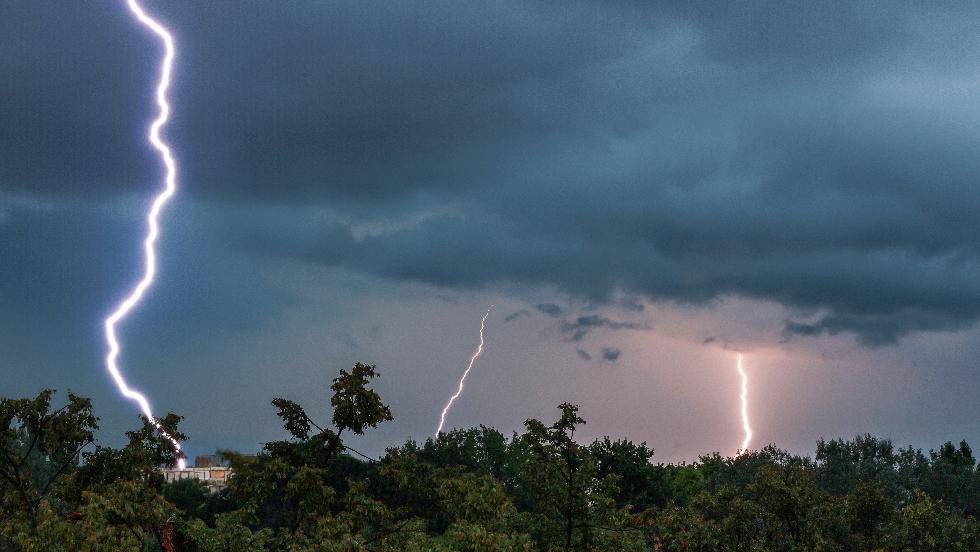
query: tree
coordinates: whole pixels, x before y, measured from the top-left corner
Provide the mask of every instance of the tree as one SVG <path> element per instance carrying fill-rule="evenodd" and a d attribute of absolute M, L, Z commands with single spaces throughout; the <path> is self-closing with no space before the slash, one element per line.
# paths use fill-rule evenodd
<path fill-rule="evenodd" d="M 163 487 L 162 494 L 167 501 L 175 506 L 182 512 L 185 519 L 189 519 L 202 516 L 202 510 L 208 502 L 211 494 L 206 484 L 196 479 L 181 479 L 168 484 Z"/>
<path fill-rule="evenodd" d="M 556 532 L 561 534 L 562 549 L 567 552 L 575 548 L 584 548 L 588 539 L 587 535 L 583 535 L 576 541 L 576 533 L 587 531 L 588 515 L 588 491 L 592 485 L 595 469 L 583 452 L 583 448 L 574 439 L 576 428 L 586 422 L 578 414 L 578 407 L 569 403 L 563 403 L 558 407 L 561 412 L 560 418 L 550 427 L 533 418 L 524 422 L 528 432 L 523 436 L 534 453 L 538 469 L 537 473 L 526 475 L 530 477 L 530 487 L 535 490 L 537 511 L 547 525 L 558 521 L 558 528 L 545 528 L 544 536 L 554 539 Z"/>
<path fill-rule="evenodd" d="M 638 512 L 654 506 L 665 506 L 667 497 L 666 469 L 659 465 L 654 465 L 651 461 L 654 451 L 646 446 L 645 442 L 638 445 L 626 440 L 612 441 L 606 436 L 603 440 L 596 440 L 589 448 L 597 466 L 597 476 L 601 479 L 611 476 L 615 476 L 618 491 L 614 497 L 618 508 L 631 507 Z"/>
<path fill-rule="evenodd" d="M 504 435 L 495 429 L 480 425 L 479 428 L 455 429 L 448 432 L 441 432 L 435 437 L 428 438 L 421 447 L 414 442 L 408 442 L 401 451 L 414 453 L 420 459 L 438 467 L 458 466 L 477 473 L 490 475 L 499 479 L 503 477 L 504 467 L 507 461 L 507 440 Z"/>
<path fill-rule="evenodd" d="M 108 485 L 99 492 L 86 491 L 78 517 L 82 549 L 103 550 L 130 550 L 174 552 L 173 522 L 178 518 L 178 511 L 156 489 L 142 481 L 120 481 Z"/>
<path fill-rule="evenodd" d="M 126 433 L 127 445 L 117 449 L 93 443 L 97 422 L 87 400 L 68 393 L 66 404 L 54 410 L 50 390 L 31 398 L 0 401 L 0 552 L 80 551 L 213 552 L 633 551 L 650 550 L 683 552 L 980 551 L 980 530 L 976 518 L 980 493 L 980 472 L 969 444 L 948 442 L 927 454 L 912 448 L 893 450 L 890 442 L 866 434 L 852 440 L 818 441 L 815 459 L 790 454 L 772 445 L 733 457 L 709 454 L 692 463 L 654 465 L 652 448 L 625 440 L 599 439 L 585 447 L 576 440 L 583 421 L 576 406 L 564 403 L 553 425 L 527 419 L 525 432 L 507 437 L 492 428 L 461 429 L 389 449 L 381 459 L 370 459 L 344 442 L 344 436 L 361 434 L 393 417 L 371 385 L 376 367 L 357 363 L 351 371 L 341 370 L 331 386 L 329 413 L 311 416 L 301 405 L 282 397 L 272 400 L 288 437 L 267 443 L 256 457 L 224 451 L 235 472 L 225 489 L 212 494 L 196 479 L 166 483 L 159 469 L 177 462 L 177 452 L 161 431 L 183 441 L 177 414 L 169 414 Z"/>
<path fill-rule="evenodd" d="M 763 466 L 759 471 L 755 480 L 744 490 L 747 497 L 759 504 L 766 513 L 771 514 L 771 522 L 766 524 L 768 544 L 774 549 L 788 549 L 796 547 L 812 547 L 821 537 L 816 515 L 824 499 L 819 489 L 813 481 L 811 473 L 800 463 L 795 462 L 782 466 Z"/>
<path fill-rule="evenodd" d="M 848 495 L 846 501 L 850 532 L 855 549 L 871 551 L 878 549 L 882 546 L 884 540 L 886 528 L 891 519 L 894 508 L 893 502 L 879 482 L 874 480 L 861 481 L 852 493 Z"/>
<path fill-rule="evenodd" d="M 894 550 L 925 552 L 964 552 L 976 550 L 980 543 L 980 539 L 975 518 L 964 523 L 941 502 L 933 500 L 925 492 L 918 491 L 914 502 L 900 509 L 887 530 L 889 543 L 887 549 Z"/>
<path fill-rule="evenodd" d="M 158 493 L 163 481 L 157 467 L 176 463 L 178 453 L 160 428 L 179 440 L 187 439 L 177 428 L 180 417 L 170 414 L 158 420 L 159 427 L 144 418 L 142 430 L 128 432 L 129 442 L 122 450 L 96 446 L 93 451 L 82 450 L 93 443 L 98 420 L 92 413 L 90 401 L 68 392 L 65 406 L 52 411 L 50 404 L 55 392 L 45 389 L 32 399 L 0 399 L 0 490 L 3 494 L 3 507 L 0 511 L 0 549 L 33 550 L 72 549 L 113 550 L 125 548 L 144 550 L 168 550 L 172 532 L 168 519 L 175 509 Z"/>
<path fill-rule="evenodd" d="M 357 435 L 392 418 L 390 411 L 369 383 L 377 375 L 375 366 L 356 363 L 350 372 L 342 369 L 331 385 L 332 429 L 318 423 L 299 404 L 284 398 L 275 398 L 272 402 L 292 440 L 268 442 L 257 457 L 228 454 L 235 474 L 228 483 L 227 494 L 231 501 L 240 506 L 238 519 L 254 530 L 269 528 L 302 541 L 316 534 L 329 533 L 337 536 L 344 526 L 335 516 L 342 512 L 346 496 L 351 492 L 348 476 L 355 473 L 364 474 L 363 463 L 345 454 L 352 452 L 369 461 L 374 461 L 345 444 L 341 437 L 346 430 Z M 343 492 L 338 495 L 338 486 Z"/>
<path fill-rule="evenodd" d="M 532 510 L 539 522 L 536 538 L 540 544 L 553 541 L 563 550 L 587 550 L 597 544 L 596 532 L 603 533 L 603 541 L 618 541 L 605 533 L 633 533 L 626 538 L 638 538 L 639 531 L 623 526 L 630 519 L 623 513 L 616 511 L 613 497 L 618 491 L 615 485 L 616 475 L 600 479 L 596 463 L 589 450 L 575 441 L 576 428 L 586 422 L 578 414 L 578 407 L 569 403 L 563 403 L 558 407 L 562 414 L 552 426 L 546 426 L 538 420 L 529 419 L 524 423 L 528 431 L 519 438 L 526 443 L 532 455 L 533 462 L 524 473 L 524 482 L 531 491 L 534 500 Z M 620 547 L 607 542 L 607 546 Z"/>
<path fill-rule="evenodd" d="M 679 552 L 704 552 L 720 550 L 721 545 L 721 530 L 718 524 L 713 520 L 708 519 L 695 507 L 671 504 L 665 508 L 652 512 L 645 516 L 646 528 L 650 536 L 652 550 Z"/>
<path fill-rule="evenodd" d="M 834 494 L 846 494 L 854 491 L 861 482 L 875 481 L 881 489 L 893 495 L 897 490 L 895 471 L 896 458 L 891 441 L 879 439 L 871 435 L 857 436 L 852 441 L 838 440 L 825 441 L 821 439 L 817 442 L 816 455 L 816 478 L 821 487 Z"/>
<path fill-rule="evenodd" d="M 54 390 L 44 389 L 34 399 L 0 399 L 0 490 L 3 508 L 0 508 L 0 529 L 4 529 L 4 534 L 12 534 L 11 526 L 26 522 L 29 533 L 37 528 L 39 511 L 45 503 L 49 503 L 50 493 L 57 491 L 59 482 L 67 477 L 76 467 L 81 450 L 94 442 L 94 431 L 98 429 L 98 419 L 92 414 L 91 401 L 68 392 L 65 406 L 52 411 L 51 406 Z"/>
<path fill-rule="evenodd" d="M 976 463 L 971 447 L 965 441 L 961 441 L 958 447 L 947 441 L 936 451 L 930 451 L 930 467 L 923 482 L 923 490 L 932 497 L 945 500 L 946 504 L 962 515 L 976 516 L 980 510 L 980 482 L 975 471 Z"/>

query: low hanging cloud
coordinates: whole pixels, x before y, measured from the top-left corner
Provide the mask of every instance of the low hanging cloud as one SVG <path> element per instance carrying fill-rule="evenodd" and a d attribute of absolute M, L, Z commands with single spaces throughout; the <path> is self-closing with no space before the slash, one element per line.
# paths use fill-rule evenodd
<path fill-rule="evenodd" d="M 525 317 L 531 316 L 531 313 L 527 309 L 522 309 L 509 314 L 504 319 L 505 322 L 509 322 Z"/>
<path fill-rule="evenodd" d="M 564 334 L 567 341 L 580 341 L 593 330 L 603 328 L 614 330 L 637 330 L 650 329 L 649 325 L 645 323 L 641 323 L 620 321 L 615 321 L 608 318 L 597 315 L 589 315 L 587 316 L 580 316 L 571 322 L 565 321 L 560 324 L 560 330 Z"/>
<path fill-rule="evenodd" d="M 582 349 L 576 349 L 576 352 L 579 357 L 580 358 L 585 361 L 591 361 L 593 357 L 589 353 Z"/>
<path fill-rule="evenodd" d="M 971 322 L 965 319 L 957 321 L 930 313 L 904 312 L 885 319 L 872 317 L 850 316 L 826 316 L 813 323 L 806 323 L 789 320 L 785 322 L 784 329 L 782 333 L 784 341 L 796 336 L 815 336 L 823 334 L 835 335 L 845 332 L 850 332 L 856 335 L 860 344 L 870 348 L 876 348 L 893 344 L 913 330 L 946 330 L 968 327 Z"/>
<path fill-rule="evenodd" d="M 545 303 L 539 304 L 534 307 L 539 311 L 551 317 L 561 317 L 564 313 L 564 309 L 557 304 Z"/>
<path fill-rule="evenodd" d="M 619 359 L 621 355 L 621 351 L 619 348 L 609 347 L 603 347 L 601 351 L 602 360 L 614 363 Z"/>

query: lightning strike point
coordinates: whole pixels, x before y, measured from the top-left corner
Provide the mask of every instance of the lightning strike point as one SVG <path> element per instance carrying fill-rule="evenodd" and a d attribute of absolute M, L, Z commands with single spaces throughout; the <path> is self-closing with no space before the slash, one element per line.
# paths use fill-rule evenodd
<path fill-rule="evenodd" d="M 445 418 L 448 411 L 454 402 L 461 394 L 464 388 L 465 379 L 473 367 L 476 360 L 481 356 L 484 346 L 484 337 L 485 323 L 494 305 L 491 305 L 483 316 L 479 333 L 479 343 L 471 358 L 467 367 L 459 381 L 458 388 L 454 395 L 451 397 L 441 413 L 439 425 L 434 434 L 436 438 L 441 433 L 445 423 Z"/>
<path fill-rule="evenodd" d="M 153 414 L 148 401 L 144 395 L 128 386 L 117 365 L 117 360 L 121 350 L 116 333 L 116 326 L 138 305 L 146 291 L 152 285 L 156 272 L 156 255 L 155 246 L 159 233 L 158 219 L 161 211 L 176 191 L 176 164 L 168 144 L 161 139 L 160 131 L 170 118 L 170 106 L 167 99 L 175 50 L 173 37 L 165 27 L 147 14 L 136 0 L 127 0 L 127 6 L 136 19 L 158 37 L 163 44 L 164 50 L 155 96 L 159 110 L 158 115 L 149 127 L 148 140 L 158 152 L 166 170 L 163 190 L 154 198 L 147 216 L 147 233 L 144 242 L 145 268 L 143 277 L 120 303 L 104 322 L 106 340 L 109 350 L 105 360 L 106 366 L 121 394 L 125 397 L 138 403 L 143 414 L 173 445 L 177 453 L 179 468 L 183 469 L 186 464 L 179 442 L 164 430 Z"/>
<path fill-rule="evenodd" d="M 747 410 L 748 405 L 747 401 L 748 393 L 748 378 L 746 373 L 743 369 L 743 358 L 740 352 L 737 358 L 737 370 L 741 377 L 741 414 L 743 429 L 745 434 L 741 446 L 735 455 L 737 456 L 747 452 L 752 436 L 752 430 L 750 426 Z"/>

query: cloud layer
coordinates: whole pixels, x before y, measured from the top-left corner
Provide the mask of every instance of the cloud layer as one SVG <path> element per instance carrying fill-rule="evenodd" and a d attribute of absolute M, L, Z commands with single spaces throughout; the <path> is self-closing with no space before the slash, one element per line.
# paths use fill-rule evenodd
<path fill-rule="evenodd" d="M 620 292 L 648 300 L 700 304 L 731 295 L 778 302 L 800 313 L 785 324 L 784 337 L 853 332 L 865 346 L 886 345 L 913 331 L 956 330 L 980 318 L 980 185 L 978 41 L 967 22 L 977 20 L 976 6 L 933 7 L 765 3 L 735 7 L 728 3 L 567 2 L 561 10 L 515 2 L 485 4 L 341 2 L 288 9 L 272 4 L 239 9 L 216 3 L 160 9 L 181 39 L 174 126 L 168 132 L 179 146 L 186 192 L 210 208 L 215 233 L 247 253 L 347 268 L 389 278 L 476 289 L 504 282 L 551 287 L 588 300 L 604 302 Z M 8 43 L 0 57 L 5 78 L 0 104 L 0 193 L 104 199 L 133 191 L 156 167 L 139 138 L 155 51 L 132 45 L 137 33 L 116 7 L 4 5 L 0 28 Z M 8 222 L 0 228 L 2 253 L 20 248 Z"/>

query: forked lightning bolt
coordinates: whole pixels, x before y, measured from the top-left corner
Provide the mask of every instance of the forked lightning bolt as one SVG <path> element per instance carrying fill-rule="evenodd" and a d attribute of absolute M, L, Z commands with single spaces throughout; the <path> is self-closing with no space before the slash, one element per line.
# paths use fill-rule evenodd
<path fill-rule="evenodd" d="M 441 413 L 440 420 L 435 436 L 437 437 L 444 427 L 446 414 L 454 402 L 461 394 L 464 388 L 466 378 L 473 367 L 476 360 L 481 356 L 484 346 L 484 334 L 486 321 L 494 305 L 491 305 L 484 315 L 481 321 L 481 325 L 479 335 L 479 343 L 471 358 L 467 367 L 459 381 L 458 388 L 454 395 L 451 397 Z"/>
<path fill-rule="evenodd" d="M 160 138 L 160 130 L 169 120 L 170 108 L 167 98 L 175 52 L 173 37 L 165 27 L 147 14 L 136 0 L 127 0 L 127 6 L 137 20 L 155 34 L 163 43 L 164 51 L 156 93 L 156 102 L 159 108 L 158 116 L 149 127 L 148 140 L 158 152 L 166 170 L 165 183 L 163 189 L 154 199 L 147 215 L 147 234 L 144 242 L 145 268 L 143 277 L 104 322 L 106 339 L 109 349 L 105 360 L 107 368 L 119 390 L 126 398 L 136 401 L 142 412 L 174 446 L 179 457 L 178 466 L 183 469 L 186 465 L 178 441 L 165 431 L 154 416 L 146 397 L 136 390 L 128 386 L 117 365 L 120 348 L 116 333 L 116 325 L 136 307 L 153 281 L 156 273 L 156 258 L 155 245 L 159 234 L 158 219 L 161 211 L 176 191 L 176 164 L 169 146 Z"/>
<path fill-rule="evenodd" d="M 744 436 L 741 446 L 736 455 L 746 452 L 752 437 L 752 430 L 750 426 L 747 410 L 748 406 L 747 402 L 748 394 L 748 378 L 746 373 L 743 369 L 742 362 L 743 358 L 740 352 L 737 359 L 737 369 L 741 377 L 741 414 Z"/>

